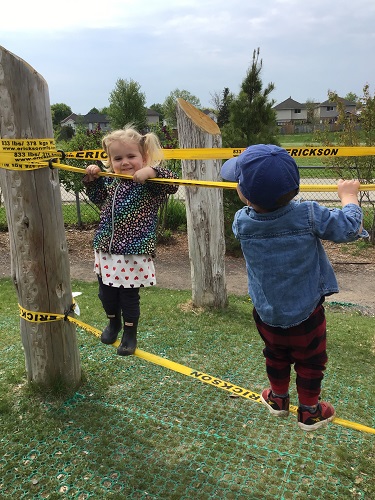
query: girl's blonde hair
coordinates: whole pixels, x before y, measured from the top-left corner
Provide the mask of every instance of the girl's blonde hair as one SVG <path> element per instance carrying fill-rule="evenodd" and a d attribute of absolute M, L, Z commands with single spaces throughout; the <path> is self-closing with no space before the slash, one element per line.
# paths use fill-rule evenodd
<path fill-rule="evenodd" d="M 109 146 L 115 141 L 134 141 L 138 146 L 143 158 L 145 159 L 146 165 L 152 167 L 158 165 L 163 160 L 164 156 L 162 148 L 158 137 L 155 133 L 151 132 L 142 135 L 136 130 L 132 124 L 128 124 L 122 129 L 113 131 L 104 136 L 102 140 L 102 146 L 108 157 L 105 163 L 106 168 L 109 172 L 113 172 L 113 166 L 112 168 L 109 152 Z"/>

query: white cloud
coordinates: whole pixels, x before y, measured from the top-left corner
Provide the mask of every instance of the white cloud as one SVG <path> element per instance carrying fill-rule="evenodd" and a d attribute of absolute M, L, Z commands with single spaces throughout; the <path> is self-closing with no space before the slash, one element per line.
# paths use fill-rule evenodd
<path fill-rule="evenodd" d="M 54 4 L 49 0 L 38 0 L 31 2 L 28 0 L 20 0 L 17 2 L 5 2 L 2 6 L 2 13 L 0 23 L 1 32 L 20 32 L 41 30 L 60 32 L 88 28 L 97 29 L 105 27 L 116 27 L 123 23 L 130 22 L 130 19 L 138 2 L 131 0 L 110 0 L 106 2 L 96 2 L 92 0 L 64 0 L 64 2 L 59 4 Z"/>
<path fill-rule="evenodd" d="M 265 86 L 272 81 L 277 88 L 271 96 L 279 102 L 290 96 L 302 102 L 307 99 L 326 100 L 328 88 L 344 95 L 351 91 L 360 94 L 364 84 L 368 82 L 373 90 L 375 83 L 375 70 L 372 61 L 375 50 L 375 2 L 371 0 L 359 0 L 344 5 L 341 0 L 302 2 L 298 0 L 204 0 L 109 0 L 100 3 L 93 0 L 68 0 L 52 11 L 51 3 L 44 0 L 32 2 L 22 0 L 17 2 L 5 2 L 1 9 L 0 26 L 0 44 L 32 65 L 48 81 L 51 102 L 65 102 L 76 112 L 85 113 L 94 106 L 107 106 L 109 94 L 118 78 L 132 79 L 138 82 L 146 95 L 148 105 L 162 101 L 175 88 L 185 89 L 199 97 L 203 105 L 209 106 L 211 94 L 229 87 L 231 91 L 237 93 L 251 63 L 253 50 L 259 47 L 263 64 L 262 79 Z"/>

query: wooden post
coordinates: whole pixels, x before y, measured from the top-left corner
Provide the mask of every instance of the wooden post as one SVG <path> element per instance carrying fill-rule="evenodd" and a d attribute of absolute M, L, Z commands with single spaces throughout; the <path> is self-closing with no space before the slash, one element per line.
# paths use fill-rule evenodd
<path fill-rule="evenodd" d="M 223 195 L 221 189 L 189 186 L 184 188 L 187 214 L 189 254 L 191 267 L 192 289 L 192 300 L 194 306 L 221 308 L 226 307 L 228 302 L 225 269 L 225 247 L 223 213 Z M 216 123 L 206 115 L 184 100 L 180 98 L 177 101 L 177 125 L 180 148 L 221 148 L 221 137 L 220 130 Z M 212 181 L 220 181 L 221 160 L 182 160 L 182 172 L 184 178 Z"/>
<path fill-rule="evenodd" d="M 18 296 L 18 303 L 29 311 L 63 314 L 72 305 L 68 251 L 64 227 L 58 171 L 47 168 L 28 171 L 5 170 L 0 167 L 0 181 L 6 209 L 10 241 L 12 277 Z M 24 61 L 0 46 L 0 139 L 31 139 L 54 138 L 47 82 L 35 70 Z M 44 323 L 33 323 L 20 319 L 21 338 L 24 350 L 28 381 L 50 389 L 57 384 L 67 388 L 75 388 L 81 383 L 81 368 L 74 324 L 67 321 Z"/>

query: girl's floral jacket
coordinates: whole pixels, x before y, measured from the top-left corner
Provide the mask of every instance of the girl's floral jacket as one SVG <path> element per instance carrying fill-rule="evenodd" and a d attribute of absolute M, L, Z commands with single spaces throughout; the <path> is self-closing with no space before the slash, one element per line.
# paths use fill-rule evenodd
<path fill-rule="evenodd" d="M 84 176 L 83 181 L 88 198 L 101 209 L 100 220 L 93 242 L 93 247 L 106 253 L 121 255 L 136 254 L 134 255 L 145 254 L 154 255 L 155 253 L 158 209 L 166 199 L 167 195 L 176 193 L 178 186 L 170 183 L 165 184 L 149 181 L 143 184 L 136 183 L 131 180 L 114 177 L 101 177 L 89 183 Z M 158 166 L 154 168 L 159 178 L 178 178 L 176 174 L 168 169 Z"/>

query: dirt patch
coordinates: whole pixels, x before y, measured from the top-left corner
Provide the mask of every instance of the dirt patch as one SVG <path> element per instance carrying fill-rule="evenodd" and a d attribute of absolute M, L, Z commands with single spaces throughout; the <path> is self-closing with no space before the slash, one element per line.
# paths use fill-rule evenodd
<path fill-rule="evenodd" d="M 363 312 L 375 315 L 375 247 L 368 244 L 360 248 L 352 243 L 338 245 L 331 242 L 324 242 L 325 249 L 334 267 L 341 292 L 327 299 L 341 305 L 358 305 Z M 157 285 L 163 288 L 186 290 L 191 289 L 191 279 L 187 235 L 182 232 L 174 235 L 167 244 L 158 244 L 155 262 Z M 95 229 L 85 230 L 67 229 L 66 236 L 68 244 L 71 274 L 72 279 L 87 281 L 95 281 L 96 277 L 93 271 L 93 259 L 92 240 Z M 247 295 L 247 279 L 244 259 L 227 256 L 225 262 L 227 289 L 229 294 Z M 9 238 L 8 233 L 0 233 L 0 277 L 10 277 L 11 269 L 9 250 Z"/>

